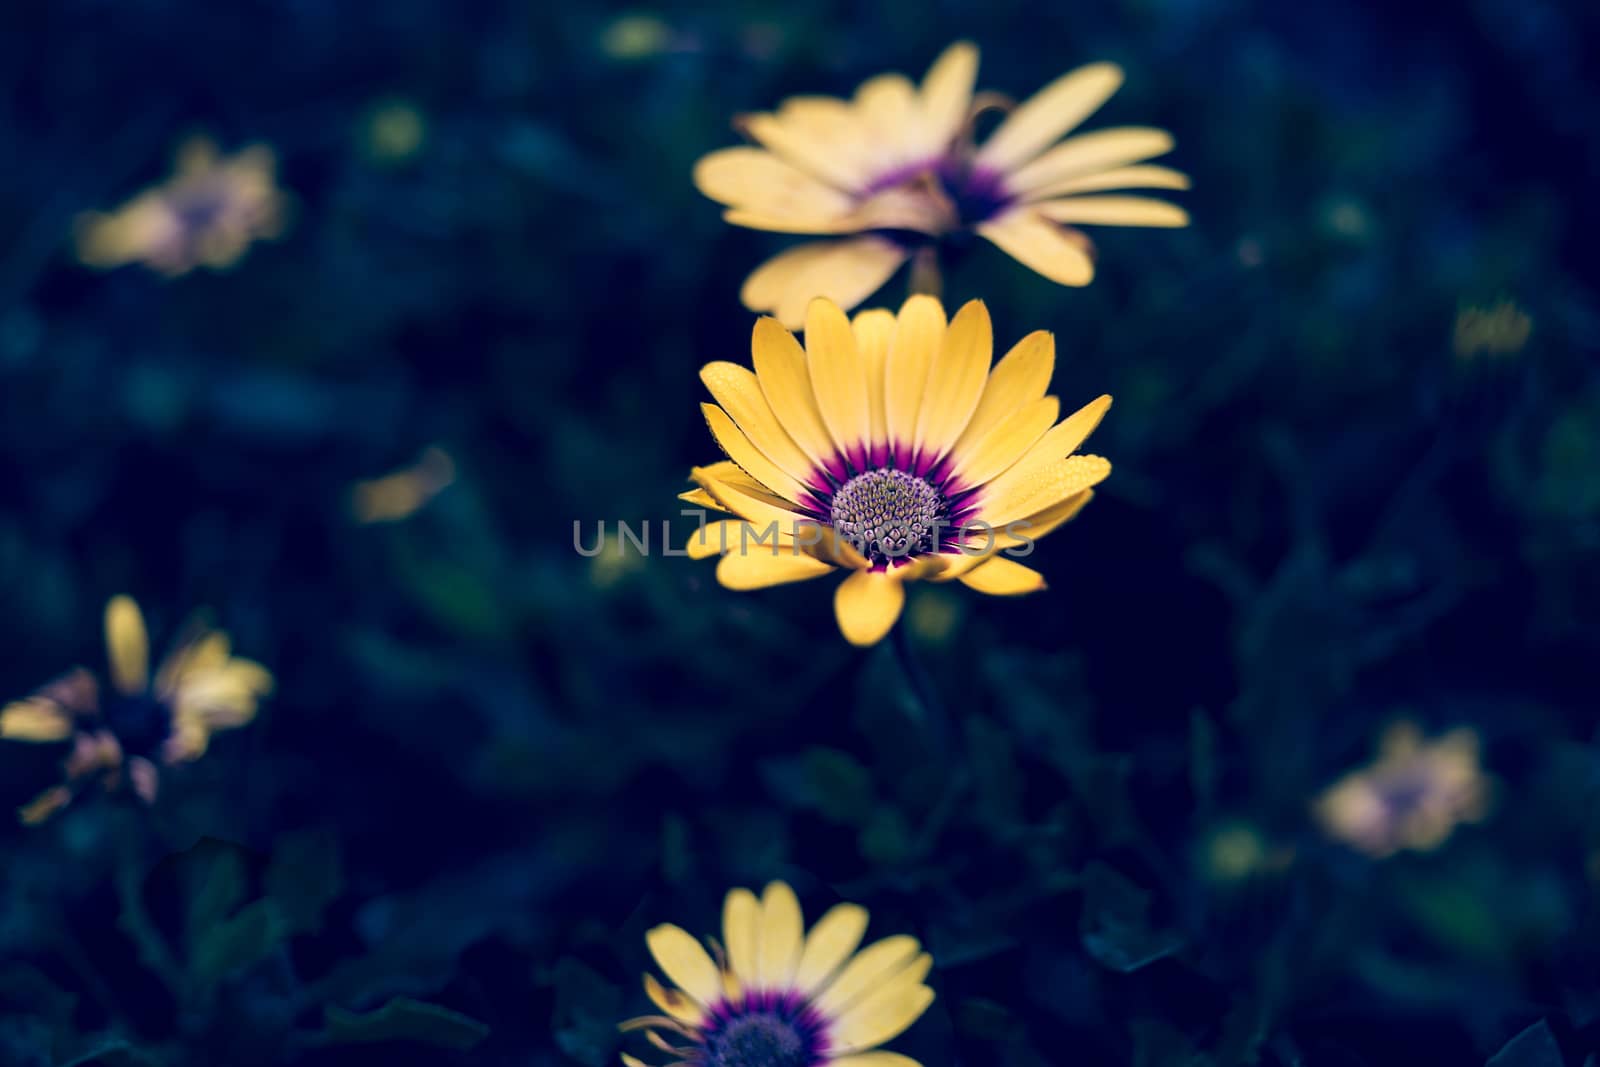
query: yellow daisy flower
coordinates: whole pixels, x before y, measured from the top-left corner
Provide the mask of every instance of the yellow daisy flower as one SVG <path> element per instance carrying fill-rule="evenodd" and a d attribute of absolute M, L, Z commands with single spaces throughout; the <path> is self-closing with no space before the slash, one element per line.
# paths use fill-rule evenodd
<path fill-rule="evenodd" d="M 1173 138 L 1162 129 L 1122 126 L 1060 139 L 1078 127 L 1121 87 L 1124 73 L 1112 63 L 1096 63 L 1071 71 L 1013 109 L 979 147 L 973 141 L 978 113 L 1002 105 L 993 94 L 974 94 L 979 52 L 965 41 L 946 49 L 917 88 L 901 74 L 883 74 L 862 84 L 852 100 L 806 95 L 785 101 L 776 112 L 743 116 L 740 129 L 758 145 L 722 149 L 699 160 L 693 180 L 705 195 L 726 206 L 725 220 L 751 229 L 832 237 L 785 251 L 749 276 L 740 295 L 749 309 L 772 313 L 787 326 L 798 327 L 812 296 L 827 296 L 848 310 L 872 294 L 917 250 L 955 234 L 976 233 L 1046 278 L 1070 286 L 1086 286 L 1094 275 L 1093 246 L 1075 224 L 1176 227 L 1188 225 L 1188 215 L 1174 204 L 1143 196 L 1102 194 L 1131 189 L 1187 189 L 1190 179 L 1176 170 L 1143 162 L 1172 150 Z"/>
<path fill-rule="evenodd" d="M 80 261 L 91 267 L 112 268 L 138 261 L 168 276 L 179 276 L 199 266 L 220 270 L 235 264 L 254 240 L 279 237 L 287 221 L 287 199 L 275 183 L 275 158 L 270 148 L 260 145 L 249 146 L 230 158 L 220 157 L 214 142 L 200 137 L 186 143 L 179 151 L 173 176 L 109 213 L 85 213 L 77 222 L 77 242 Z"/>
<path fill-rule="evenodd" d="M 274 679 L 260 664 L 232 656 L 227 634 L 199 626 L 164 660 L 152 681 L 149 675 L 149 642 L 142 615 L 133 599 L 118 595 L 107 604 L 104 620 L 111 686 L 104 700 L 95 676 L 80 667 L 32 695 L 0 709 L 0 738 L 33 742 L 72 742 L 63 784 L 48 790 L 22 809 L 24 822 L 39 822 L 70 802 L 82 788 L 97 782 L 110 791 L 121 786 L 125 774 L 134 792 L 147 803 L 154 802 L 159 782 L 159 767 L 192 761 L 204 754 L 213 733 L 244 725 L 254 718 L 259 698 L 270 692 Z"/>
<path fill-rule="evenodd" d="M 949 322 L 938 299 L 917 294 L 898 313 L 869 309 L 850 320 L 832 300 L 814 299 L 805 318 L 805 346 L 771 317 L 756 322 L 752 344 L 754 371 L 726 361 L 707 364 L 700 373 L 715 402 L 701 405 L 712 434 L 730 459 L 690 471 L 698 487 L 681 498 L 737 517 L 701 525 L 686 548 L 695 559 L 721 555 L 716 577 L 727 588 L 745 590 L 815 578 L 841 567 L 850 572 L 834 599 L 843 636 L 856 645 L 874 645 L 892 628 L 902 610 L 907 580 L 958 581 L 985 594 L 1017 595 L 1045 588 L 1042 575 L 1010 558 L 1076 515 L 1111 469 L 1107 459 L 1075 453 L 1111 404 L 1104 395 L 1059 422 L 1060 401 L 1046 394 L 1054 368 L 1054 337 L 1041 330 L 1022 338 L 992 370 L 993 330 L 985 304 L 970 301 Z"/>
<path fill-rule="evenodd" d="M 1390 728 L 1381 739 L 1379 756 L 1369 768 L 1350 773 L 1325 791 L 1314 804 L 1314 814 L 1329 835 L 1375 858 L 1385 858 L 1403 850 L 1430 851 L 1442 844 L 1460 824 L 1478 822 L 1488 814 L 1490 783 L 1480 766 L 1478 736 L 1468 728 L 1456 729 L 1427 742 L 1415 725 L 1404 721 Z"/>
<path fill-rule="evenodd" d="M 749 889 L 735 889 L 725 897 L 722 946 L 716 945 L 717 963 L 691 935 L 675 925 L 660 925 L 646 934 L 648 948 L 672 987 L 646 973 L 645 993 L 663 1014 L 626 1021 L 623 1030 L 642 1030 L 653 1046 L 674 1057 L 673 1063 L 715 1067 L 919 1067 L 917 1061 L 893 1052 L 871 1051 L 905 1031 L 924 1013 L 936 996 L 925 982 L 933 962 L 914 937 L 900 935 L 884 938 L 857 952 L 868 923 L 868 911 L 854 904 L 836 904 L 805 934 L 800 904 L 789 885 L 773 881 L 759 899 Z M 646 1067 L 639 1059 L 623 1053 L 626 1067 Z"/>

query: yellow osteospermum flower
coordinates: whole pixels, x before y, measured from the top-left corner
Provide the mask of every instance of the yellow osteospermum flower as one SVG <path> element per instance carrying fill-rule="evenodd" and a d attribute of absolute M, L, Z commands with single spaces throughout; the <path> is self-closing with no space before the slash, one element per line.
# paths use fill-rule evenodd
<path fill-rule="evenodd" d="M 77 221 L 78 256 L 86 266 L 111 268 L 138 261 L 167 276 L 178 276 L 200 266 L 221 270 L 235 263 L 254 240 L 279 237 L 287 220 L 287 199 L 275 183 L 275 158 L 270 148 L 256 144 L 227 159 L 219 156 L 215 144 L 201 137 L 187 142 L 179 151 L 173 176 L 109 213 L 86 213 Z"/>
<path fill-rule="evenodd" d="M 705 365 L 700 374 L 716 403 L 701 405 L 712 433 L 730 459 L 690 471 L 698 487 L 682 499 L 735 514 L 735 519 L 702 524 L 687 547 L 695 559 L 721 554 L 716 576 L 728 588 L 746 590 L 815 578 L 841 567 L 851 572 L 836 592 L 835 607 L 842 633 L 855 645 L 873 645 L 889 632 L 901 612 L 906 580 L 959 581 L 995 596 L 1028 593 L 1045 587 L 1040 574 L 998 553 L 1021 550 L 1076 515 L 1111 469 L 1107 459 L 1074 454 L 1111 404 L 1104 395 L 1058 423 L 1060 401 L 1046 394 L 1054 368 L 1054 340 L 1043 330 L 1027 335 L 991 370 L 994 337 L 986 305 L 970 301 L 948 322 L 939 300 L 920 294 L 908 300 L 897 316 L 886 310 L 861 311 L 852 322 L 830 299 L 815 299 L 806 314 L 805 347 L 773 318 L 758 320 L 752 340 L 754 371 L 724 361 Z"/>
<path fill-rule="evenodd" d="M 107 604 L 104 621 L 111 686 L 104 699 L 94 675 L 80 668 L 24 699 L 0 709 L 0 738 L 36 742 L 72 741 L 73 747 L 64 764 L 66 783 L 47 791 L 21 810 L 24 821 L 37 823 L 68 803 L 87 785 L 97 781 L 109 790 L 120 786 L 125 771 L 135 793 L 147 803 L 154 800 L 159 782 L 159 766 L 191 761 L 204 754 L 212 733 L 244 725 L 254 718 L 259 699 L 272 690 L 273 677 L 257 663 L 231 656 L 227 634 L 200 626 L 165 659 L 152 682 L 149 671 L 149 641 L 142 615 L 133 599 L 118 595 Z"/>
<path fill-rule="evenodd" d="M 805 934 L 800 904 L 788 884 L 772 882 L 759 900 L 749 889 L 735 889 L 725 897 L 723 941 L 716 963 L 696 939 L 676 925 L 660 925 L 646 934 L 648 948 L 672 987 L 646 973 L 645 993 L 664 1014 L 623 1022 L 623 1030 L 644 1030 L 651 1043 L 680 1062 L 709 1067 L 918 1067 L 917 1061 L 895 1053 L 869 1051 L 903 1033 L 924 1013 L 936 996 L 925 983 L 933 962 L 915 938 L 901 935 L 884 938 L 857 952 L 869 920 L 865 909 L 849 903 L 834 906 Z M 693 1047 L 675 1047 L 661 1032 L 689 1041 Z M 627 1067 L 646 1067 L 636 1057 L 622 1054 Z"/>
<path fill-rule="evenodd" d="M 786 100 L 776 112 L 746 116 L 740 128 L 759 145 L 718 150 L 698 161 L 693 178 L 703 194 L 727 206 L 726 221 L 753 229 L 838 238 L 801 245 L 770 260 L 747 278 L 741 297 L 752 310 L 770 312 L 786 325 L 798 326 L 809 299 L 822 294 L 850 309 L 872 294 L 919 248 L 959 232 L 976 232 L 1037 273 L 1063 285 L 1084 286 L 1094 277 L 1093 244 L 1071 224 L 1177 227 L 1188 225 L 1187 213 L 1168 202 L 1141 196 L 1100 194 L 1127 189 L 1187 189 L 1189 178 L 1170 168 L 1143 163 L 1173 148 L 1170 134 L 1150 127 L 1116 127 L 1062 140 L 1120 88 L 1124 73 L 1112 63 L 1090 64 L 1060 78 L 1012 110 L 980 147 L 972 143 L 976 116 L 998 98 L 973 93 L 979 52 L 964 41 L 952 46 L 933 64 L 919 88 L 899 74 L 883 74 L 862 84 L 851 101 L 810 95 Z"/>
<path fill-rule="evenodd" d="M 1385 858 L 1403 850 L 1430 851 L 1442 844 L 1458 825 L 1480 821 L 1487 813 L 1491 785 L 1479 763 L 1479 741 L 1472 729 L 1460 728 L 1427 742 L 1413 723 L 1399 723 L 1384 733 L 1378 758 L 1366 769 L 1350 773 L 1325 791 L 1315 802 L 1314 813 L 1328 835 L 1376 858 Z"/>

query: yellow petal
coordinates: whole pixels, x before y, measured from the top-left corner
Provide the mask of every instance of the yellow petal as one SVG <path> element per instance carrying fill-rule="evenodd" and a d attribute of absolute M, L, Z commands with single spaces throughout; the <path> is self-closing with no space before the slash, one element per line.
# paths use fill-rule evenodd
<path fill-rule="evenodd" d="M 903 607 L 905 595 L 901 579 L 880 571 L 856 570 L 840 584 L 835 595 L 835 611 L 841 631 L 850 643 L 863 647 L 875 644 L 884 637 L 896 622 Z"/>
<path fill-rule="evenodd" d="M 888 172 L 910 161 L 910 139 L 916 131 L 917 92 L 908 79 L 898 74 L 884 74 L 870 79 L 859 87 L 855 95 L 855 104 L 861 125 L 861 156 L 878 173 Z"/>
<path fill-rule="evenodd" d="M 743 471 L 778 497 L 796 503 L 808 497 L 802 484 L 773 462 L 755 446 L 723 409 L 714 404 L 702 403 L 702 412 L 714 438 L 727 454 Z"/>
<path fill-rule="evenodd" d="M 823 523 L 811 523 L 801 527 L 795 543 L 804 551 L 818 559 L 838 567 L 849 569 L 867 569 L 871 564 L 851 542 L 841 535 L 834 526 Z"/>
<path fill-rule="evenodd" d="M 977 232 L 1024 265 L 1052 281 L 1069 286 L 1085 286 L 1093 279 L 1094 266 L 1086 239 L 1034 213 L 1029 208 L 1018 208 L 976 227 Z"/>
<path fill-rule="evenodd" d="M 1108 190 L 1143 188 L 1185 190 L 1192 186 L 1188 176 L 1176 170 L 1161 165 L 1135 165 L 1070 177 L 1034 191 L 1030 194 L 1029 199 L 1042 199 Z"/>
<path fill-rule="evenodd" d="M 994 479 L 993 489 L 1003 488 L 1006 483 L 1030 477 L 1054 462 L 1075 452 L 1098 425 L 1111 404 L 1111 396 L 1103 395 L 1074 413 L 1048 431 L 1014 464 Z"/>
<path fill-rule="evenodd" d="M 994 539 L 998 548 L 1013 548 L 1037 541 L 1075 517 L 1094 496 L 1094 489 L 1087 489 L 1044 510 L 1020 520 L 1015 521 L 994 532 Z"/>
<path fill-rule="evenodd" d="M 922 954 L 912 964 L 877 986 L 867 991 L 854 1003 L 846 1008 L 828 1029 L 833 1048 L 844 1053 L 866 1051 L 901 1034 L 924 1013 L 935 997 L 932 990 L 922 984 L 933 964 L 930 956 Z"/>
<path fill-rule="evenodd" d="M 704 949 L 691 935 L 675 925 L 664 924 L 647 931 L 646 941 L 649 951 L 667 978 L 681 990 L 704 1006 L 715 1002 L 719 998 L 722 986 L 718 969 Z"/>
<path fill-rule="evenodd" d="M 701 560 L 730 552 L 748 551 L 750 547 L 772 539 L 771 533 L 743 520 L 717 520 L 698 526 L 685 547 L 689 558 Z M 777 539 L 781 543 L 789 543 L 792 539 L 786 534 L 780 532 Z"/>
<path fill-rule="evenodd" d="M 805 351 L 793 335 L 773 318 L 763 318 L 757 322 L 752 343 L 753 364 L 765 398 L 782 426 L 818 468 L 825 469 L 838 466 L 835 445 L 824 423 L 811 384 Z"/>
<path fill-rule="evenodd" d="M 868 925 L 869 913 L 858 905 L 842 903 L 829 910 L 816 924 L 807 936 L 795 979 L 796 988 L 809 993 L 824 984 L 857 948 Z"/>
<path fill-rule="evenodd" d="M 852 457 L 862 467 L 871 430 L 867 373 L 859 354 L 850 321 L 836 305 L 825 299 L 816 299 L 810 304 L 806 319 L 805 348 L 811 383 L 820 413 L 837 450 Z"/>
<path fill-rule="evenodd" d="M 810 459 L 782 428 L 761 390 L 760 382 L 751 370 L 730 362 L 718 361 L 703 366 L 699 376 L 712 396 L 754 446 L 770 460 L 797 481 L 804 483 L 818 476 Z"/>
<path fill-rule="evenodd" d="M 849 150 L 850 142 L 860 140 L 853 128 L 855 118 L 843 101 L 812 100 L 790 100 L 781 115 L 760 113 L 744 116 L 741 125 L 746 134 L 793 165 L 840 189 L 856 191 L 870 178 Z"/>
<path fill-rule="evenodd" d="M 849 1055 L 829 1060 L 829 1067 L 924 1067 L 920 1062 L 901 1054 L 881 1050 Z"/>
<path fill-rule="evenodd" d="M 874 309 L 856 314 L 851 324 L 867 384 L 871 447 L 875 452 L 888 444 L 887 419 L 885 405 L 885 377 L 888 354 L 896 326 L 895 314 L 885 309 Z M 880 461 L 873 458 L 874 465 Z"/>
<path fill-rule="evenodd" d="M 988 376 L 993 354 L 992 324 L 986 306 L 980 300 L 972 300 L 962 307 L 951 321 L 929 371 L 914 438 L 914 449 L 929 465 L 943 457 L 964 430 L 977 406 Z"/>
<path fill-rule="evenodd" d="M 747 889 L 739 888 L 729 892 L 725 899 L 723 918 L 724 941 L 730 969 L 742 985 L 755 986 L 759 972 L 759 959 L 761 907 L 755 895 Z"/>
<path fill-rule="evenodd" d="M 691 476 L 712 494 L 723 507 L 756 525 L 764 540 L 792 538 L 801 523 L 809 521 L 805 516 L 794 511 L 790 503 L 772 495 L 740 472 L 712 474 L 708 468 L 692 468 Z"/>
<path fill-rule="evenodd" d="M 1090 455 L 1074 455 L 1066 458 L 1052 461 L 1041 469 L 1024 477 L 1007 481 L 997 480 L 983 490 L 978 516 L 991 526 L 998 528 L 1041 511 L 1103 481 L 1111 472 L 1111 463 L 1102 457 Z"/>
<path fill-rule="evenodd" d="M 700 508 L 712 509 L 720 511 L 727 510 L 720 504 L 703 488 L 698 487 L 678 494 L 678 499 Z"/>
<path fill-rule="evenodd" d="M 841 240 L 813 242 L 799 246 L 769 260 L 748 277 L 741 291 L 741 301 L 752 311 L 772 313 L 785 327 L 801 328 L 809 300 L 822 295 L 848 311 L 881 287 L 907 259 L 910 252 L 894 241 L 879 236 L 861 236 Z"/>
<path fill-rule="evenodd" d="M 19 820 L 26 825 L 36 825 L 43 822 L 70 803 L 74 797 L 72 791 L 67 786 L 56 786 L 42 792 L 27 804 L 18 809 Z"/>
<path fill-rule="evenodd" d="M 930 370 L 945 336 L 946 322 L 942 305 L 932 296 L 916 295 L 907 300 L 899 313 L 894 334 L 889 347 L 885 372 L 885 409 L 888 434 L 891 446 L 908 456 L 915 438 L 918 419 Z"/>
<path fill-rule="evenodd" d="M 1053 373 L 1055 353 L 1054 337 L 1046 331 L 1038 330 L 1024 337 L 996 364 L 986 383 L 977 408 L 954 448 L 959 452 L 973 445 L 1016 411 L 1044 397 Z"/>
<path fill-rule="evenodd" d="M 664 986 L 652 974 L 646 973 L 643 980 L 647 997 L 665 1014 L 689 1026 L 699 1026 L 703 1020 L 704 1015 L 700 1008 L 687 996 L 679 990 Z"/>
<path fill-rule="evenodd" d="M 957 461 L 951 472 L 952 481 L 966 488 L 982 485 L 1015 463 L 1051 429 L 1059 415 L 1059 399 L 1048 395 L 1019 409 L 999 423 L 979 441 L 956 452 Z"/>
<path fill-rule="evenodd" d="M 827 1017 L 835 1017 L 865 993 L 887 981 L 918 958 L 920 945 L 916 939 L 905 935 L 896 935 L 876 941 L 851 958 L 833 981 L 829 982 L 815 998 L 818 1009 Z"/>
<path fill-rule="evenodd" d="M 1038 572 L 1003 556 L 994 555 L 959 578 L 963 584 L 979 592 L 996 596 L 1018 596 L 1040 591 L 1046 588 L 1044 577 Z"/>
<path fill-rule="evenodd" d="M 934 62 L 923 79 L 920 95 L 920 122 L 915 136 L 917 153 L 933 154 L 944 150 L 958 133 L 970 113 L 979 58 L 979 51 L 971 42 L 961 41 L 950 45 Z"/>
<path fill-rule="evenodd" d="M 1075 70 L 1061 77 L 1018 106 L 990 136 L 976 156 L 977 165 L 1003 171 L 1012 171 L 1080 124 L 1116 92 L 1123 82 L 1122 70 L 1112 63 L 1095 63 Z"/>
<path fill-rule="evenodd" d="M 1142 161 L 1171 151 L 1174 143 L 1171 135 L 1163 130 L 1146 127 L 1121 127 L 1094 131 L 1071 138 L 1052 148 L 1036 159 L 1007 176 L 1006 185 L 1009 190 L 1029 200 L 1042 198 L 1042 192 L 1064 181 Z"/>
<path fill-rule="evenodd" d="M 13 702 L 0 711 L 0 738 L 11 740 L 43 743 L 61 741 L 71 736 L 74 728 L 72 716 L 57 702 L 38 696 Z"/>
<path fill-rule="evenodd" d="M 637 1058 L 625 1052 L 621 1052 L 620 1058 L 625 1067 L 651 1067 Z"/>
<path fill-rule="evenodd" d="M 768 152 L 758 148 L 742 146 L 713 152 L 697 162 L 693 172 L 694 185 L 706 196 L 723 204 L 778 216 L 827 216 L 848 214 L 854 207 L 853 197 L 814 178 Z"/>
<path fill-rule="evenodd" d="M 119 595 L 109 601 L 105 610 L 104 625 L 111 676 L 115 686 L 120 692 L 130 695 L 144 692 L 149 685 L 148 666 L 149 661 L 148 636 L 142 616 L 136 604 L 130 597 Z"/>
<path fill-rule="evenodd" d="M 1135 196 L 1081 196 L 1035 203 L 1030 207 L 1043 216 L 1059 223 L 1069 223 L 1173 228 L 1187 226 L 1190 220 L 1186 211 L 1174 204 L 1151 198 Z"/>
<path fill-rule="evenodd" d="M 759 943 L 758 986 L 767 990 L 783 990 L 791 985 L 803 945 L 803 918 L 798 900 L 792 889 L 785 883 L 774 881 L 767 886 L 762 897 Z"/>
<path fill-rule="evenodd" d="M 802 551 L 796 545 L 779 545 L 774 547 L 752 546 L 744 551 L 735 550 L 723 556 L 716 569 L 717 580 L 726 588 L 741 591 L 747 591 L 812 579 L 828 573 L 835 569 L 831 564 Z"/>

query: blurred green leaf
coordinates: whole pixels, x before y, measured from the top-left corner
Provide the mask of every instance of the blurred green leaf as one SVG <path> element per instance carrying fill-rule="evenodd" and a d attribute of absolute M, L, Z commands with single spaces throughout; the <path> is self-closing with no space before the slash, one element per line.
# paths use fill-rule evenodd
<path fill-rule="evenodd" d="M 1132 1067 L 1208 1067 L 1214 1062 L 1210 1056 L 1196 1049 L 1191 1039 L 1166 1021 L 1152 1018 L 1133 1020 L 1130 1027 L 1134 1046 Z"/>
<path fill-rule="evenodd" d="M 210 984 L 260 963 L 276 949 L 289 932 L 289 924 L 272 899 L 260 899 L 249 904 L 236 915 L 201 932 L 191 950 L 190 967 L 194 975 L 204 983 Z"/>
<path fill-rule="evenodd" d="M 1154 929 L 1151 924 L 1149 894 L 1124 876 L 1101 863 L 1093 862 L 1084 872 L 1084 900 L 1080 923 L 1080 935 L 1086 951 L 1103 965 L 1122 973 L 1133 972 L 1178 950 L 1185 941 L 1179 931 Z"/>
<path fill-rule="evenodd" d="M 1564 1067 L 1564 1062 L 1557 1044 L 1545 1020 L 1541 1019 L 1516 1035 L 1498 1052 L 1487 1061 L 1486 1067 Z"/>
<path fill-rule="evenodd" d="M 575 958 L 565 956 L 556 966 L 551 977 L 556 993 L 552 1025 L 557 1044 L 568 1056 L 591 1067 L 598 1067 L 612 1060 L 617 1046 L 617 1021 L 622 1017 L 623 997 L 621 989 Z"/>
<path fill-rule="evenodd" d="M 329 1044 L 365 1044 L 392 1041 L 414 1041 L 438 1047 L 461 1051 L 470 1050 L 487 1037 L 489 1029 L 485 1024 L 445 1008 L 406 997 L 396 997 L 380 1008 L 364 1014 L 351 1012 L 333 1005 L 325 1007 L 323 1040 Z"/>
<path fill-rule="evenodd" d="M 264 877 L 266 896 L 275 902 L 286 923 L 290 934 L 315 933 L 321 931 L 324 912 L 342 891 L 342 864 L 338 838 L 329 830 L 313 830 L 283 835 L 278 842 Z"/>
<path fill-rule="evenodd" d="M 999 828 L 1012 827 L 1020 821 L 1023 781 L 1010 735 L 991 721 L 973 715 L 964 724 L 969 758 L 973 769 L 978 799 L 989 818 Z"/>
<path fill-rule="evenodd" d="M 100 1044 L 90 1050 L 63 1062 L 58 1067 L 158 1067 L 159 1061 L 150 1055 L 140 1051 L 123 1039 L 115 1039 Z"/>
<path fill-rule="evenodd" d="M 875 811 L 867 824 L 861 831 L 859 837 L 859 848 L 863 858 L 878 866 L 891 867 L 901 865 L 912 852 L 912 831 L 899 811 L 890 807 L 882 807 Z"/>
<path fill-rule="evenodd" d="M 225 922 L 244 899 L 246 889 L 245 872 L 242 858 L 233 846 L 214 841 L 201 841 L 186 856 L 190 895 L 186 921 L 186 942 L 190 947 L 191 956 L 197 955 L 199 941 Z"/>
<path fill-rule="evenodd" d="M 864 826 L 874 814 L 875 800 L 872 776 L 856 757 L 840 750 L 823 747 L 810 747 L 797 757 L 770 761 L 762 767 L 767 784 L 794 808 L 816 812 L 833 822 L 855 826 Z"/>

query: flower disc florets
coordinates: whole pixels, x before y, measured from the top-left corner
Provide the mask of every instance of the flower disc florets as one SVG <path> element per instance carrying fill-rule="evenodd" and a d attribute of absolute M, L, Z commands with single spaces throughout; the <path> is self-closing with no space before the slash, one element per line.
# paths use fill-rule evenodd
<path fill-rule="evenodd" d="M 948 510 L 944 496 L 925 480 L 900 470 L 880 469 L 860 474 L 846 482 L 832 497 L 829 519 L 838 534 L 875 564 L 906 559 L 934 549 Z"/>

